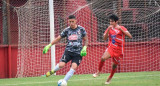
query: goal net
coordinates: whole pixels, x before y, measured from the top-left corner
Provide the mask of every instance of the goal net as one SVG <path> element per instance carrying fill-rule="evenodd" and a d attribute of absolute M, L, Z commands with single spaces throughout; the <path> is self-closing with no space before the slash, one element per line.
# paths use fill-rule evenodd
<path fill-rule="evenodd" d="M 87 55 L 83 59 L 75 74 L 92 74 L 96 72 L 98 68 L 98 64 L 102 56 L 106 49 L 107 45 L 107 41 L 103 41 L 103 34 L 106 29 L 109 25 L 109 21 L 108 17 L 112 14 L 117 14 L 120 19 L 118 24 L 125 26 L 132 35 L 133 37 L 132 39 L 126 38 L 124 58 L 123 58 L 118 66 L 117 72 L 130 72 L 153 71 L 160 71 L 160 0 L 54 0 L 54 27 L 54 32 L 56 38 L 61 32 L 61 31 L 68 27 L 67 20 L 68 16 L 72 14 L 76 16 L 79 25 L 83 26 L 87 32 L 89 43 L 87 50 Z M 54 34 L 50 33 L 49 22 L 49 4 L 48 0 L 29 0 L 26 4 L 20 7 L 17 7 L 17 11 L 19 27 L 18 51 L 17 66 L 17 77 L 26 77 L 39 76 L 44 75 L 47 71 L 51 70 L 51 51 L 49 50 L 47 54 L 43 55 L 42 52 L 44 46 L 50 43 L 50 34 Z M 58 63 L 64 52 L 65 47 L 66 43 L 66 39 L 65 38 L 55 45 L 55 54 L 56 64 Z M 112 60 L 110 59 L 105 61 L 105 65 L 102 70 L 102 73 L 109 73 L 111 69 Z M 58 75 L 65 75 L 70 68 L 70 61 L 67 65 L 56 73 Z"/>

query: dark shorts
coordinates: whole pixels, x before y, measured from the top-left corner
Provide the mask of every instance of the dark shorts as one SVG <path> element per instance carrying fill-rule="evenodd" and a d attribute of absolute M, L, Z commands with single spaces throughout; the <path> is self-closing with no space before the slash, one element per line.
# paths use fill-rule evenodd
<path fill-rule="evenodd" d="M 79 66 L 82 60 L 82 56 L 80 56 L 80 54 L 75 53 L 67 51 L 65 51 L 60 61 L 61 62 L 65 62 L 66 63 L 70 61 L 71 59 L 73 64 L 74 63 L 75 63 Z"/>

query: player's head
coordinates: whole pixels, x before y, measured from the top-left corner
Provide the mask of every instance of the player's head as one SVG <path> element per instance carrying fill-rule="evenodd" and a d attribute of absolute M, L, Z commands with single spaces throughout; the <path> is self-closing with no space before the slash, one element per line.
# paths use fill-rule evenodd
<path fill-rule="evenodd" d="M 114 25 L 118 24 L 118 22 L 119 18 L 114 14 L 113 14 L 109 16 L 110 24 L 111 25 L 116 26 Z"/>
<path fill-rule="evenodd" d="M 70 27 L 73 28 L 75 28 L 77 24 L 76 25 L 77 20 L 76 22 L 76 17 L 74 15 L 70 15 L 68 18 L 68 22 Z"/>

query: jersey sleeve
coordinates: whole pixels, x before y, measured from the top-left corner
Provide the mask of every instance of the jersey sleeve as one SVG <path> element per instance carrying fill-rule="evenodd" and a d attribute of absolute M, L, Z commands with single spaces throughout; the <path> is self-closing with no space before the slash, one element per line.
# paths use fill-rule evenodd
<path fill-rule="evenodd" d="M 85 30 L 85 28 L 82 28 L 81 33 L 82 33 L 82 37 L 85 37 L 87 33 Z"/>
<path fill-rule="evenodd" d="M 61 32 L 60 36 L 63 38 L 67 36 L 67 29 L 65 29 Z"/>
<path fill-rule="evenodd" d="M 129 31 L 123 26 L 120 27 L 125 31 Z"/>

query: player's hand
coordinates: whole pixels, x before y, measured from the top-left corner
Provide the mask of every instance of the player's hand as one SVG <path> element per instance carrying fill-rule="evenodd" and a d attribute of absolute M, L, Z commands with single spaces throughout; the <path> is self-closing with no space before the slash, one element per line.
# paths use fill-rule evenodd
<path fill-rule="evenodd" d="M 108 28 L 108 30 L 112 29 L 113 27 L 111 24 Z"/>
<path fill-rule="evenodd" d="M 116 27 L 117 29 L 121 30 L 121 28 L 118 24 Z"/>
<path fill-rule="evenodd" d="M 81 56 L 86 56 L 87 54 L 87 50 L 86 52 L 87 46 L 84 46 L 80 53 Z"/>
<path fill-rule="evenodd" d="M 43 54 L 46 54 L 51 46 L 53 45 L 51 44 L 50 44 L 46 46 L 45 47 L 43 50 Z"/>

